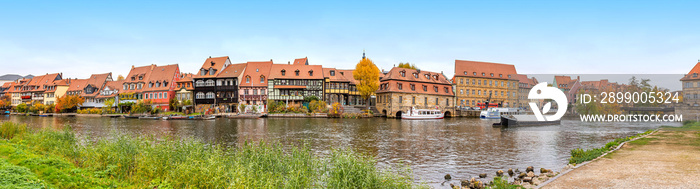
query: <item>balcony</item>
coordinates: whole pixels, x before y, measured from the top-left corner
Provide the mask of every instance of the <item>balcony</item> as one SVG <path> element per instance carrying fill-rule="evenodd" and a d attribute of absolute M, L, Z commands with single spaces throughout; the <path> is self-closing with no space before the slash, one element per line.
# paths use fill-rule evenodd
<path fill-rule="evenodd" d="M 24 100 L 28 100 L 32 98 L 32 96 L 30 95 L 25 95 L 21 96 L 21 99 Z"/>

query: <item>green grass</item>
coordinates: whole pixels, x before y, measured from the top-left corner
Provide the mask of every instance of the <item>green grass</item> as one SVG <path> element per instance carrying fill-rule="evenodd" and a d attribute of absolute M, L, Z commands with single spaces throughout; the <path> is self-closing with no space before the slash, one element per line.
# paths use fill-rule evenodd
<path fill-rule="evenodd" d="M 514 185 L 509 183 L 507 177 L 495 177 L 493 180 L 493 184 L 487 188 L 494 189 L 518 189 L 525 188 L 519 185 Z"/>
<path fill-rule="evenodd" d="M 628 142 L 629 144 L 638 145 L 645 145 L 649 143 L 650 141 L 655 140 L 657 139 L 654 138 L 642 138 L 632 141 Z"/>
<path fill-rule="evenodd" d="M 42 180 L 37 178 L 37 175 L 32 172 L 27 168 L 19 166 L 14 165 L 8 162 L 4 159 L 0 158 L 0 188 L 29 189 L 42 188 L 46 188 L 49 186 Z"/>
<path fill-rule="evenodd" d="M 181 140 L 146 137 L 135 137 L 117 134 L 108 140 L 95 140 L 79 141 L 69 127 L 61 131 L 45 130 L 24 132 L 22 136 L 11 139 L 0 139 L 0 156 L 16 166 L 26 167 L 47 183 L 58 188 L 98 188 L 102 187 L 157 188 L 421 188 L 426 186 L 414 184 L 411 171 L 406 167 L 381 169 L 377 168 L 374 158 L 347 150 L 333 149 L 329 156 L 317 156 L 306 146 L 284 147 L 276 143 L 271 144 L 263 142 L 241 144 L 237 147 L 227 148 L 217 145 L 207 144 L 197 140 L 185 139 Z"/>
<path fill-rule="evenodd" d="M 640 136 L 649 134 L 654 130 L 649 130 L 630 137 L 618 138 L 609 142 L 604 146 L 600 148 L 597 148 L 585 150 L 579 148 L 571 150 L 571 157 L 569 160 L 569 164 L 578 164 L 595 159 L 603 154 L 612 150 L 624 142 L 629 141 Z"/>
<path fill-rule="evenodd" d="M 683 122 L 683 126 L 679 127 L 664 126 L 660 127 L 664 130 L 671 131 L 700 131 L 700 122 L 691 120 L 687 120 Z"/>

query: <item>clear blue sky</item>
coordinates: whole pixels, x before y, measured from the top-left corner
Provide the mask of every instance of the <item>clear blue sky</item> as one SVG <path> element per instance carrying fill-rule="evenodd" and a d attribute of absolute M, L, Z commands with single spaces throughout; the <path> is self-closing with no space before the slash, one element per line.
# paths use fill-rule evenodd
<path fill-rule="evenodd" d="M 688 72 L 700 58 L 700 7 L 698 1 L 657 2 L 653 1 L 596 1 L 574 2 L 546 1 L 529 2 L 515 1 L 387 1 L 383 2 L 363 1 L 307 1 L 177 2 L 163 3 L 147 1 L 81 1 L 63 2 L 35 1 L 1 1 L 0 9 L 0 74 L 12 73 L 40 75 L 49 72 L 63 72 L 65 77 L 85 78 L 93 73 L 127 74 L 132 65 L 165 64 L 179 63 L 182 72 L 195 72 L 208 56 L 230 56 L 233 63 L 272 59 L 277 63 L 285 63 L 295 58 L 308 57 L 311 64 L 320 64 L 327 67 L 352 68 L 359 61 L 363 48 L 381 69 L 388 69 L 400 62 L 410 62 L 425 70 L 442 71 L 450 77 L 454 74 L 454 59 L 486 61 L 514 64 L 520 73 L 561 74 L 640 73 L 678 74 Z"/>

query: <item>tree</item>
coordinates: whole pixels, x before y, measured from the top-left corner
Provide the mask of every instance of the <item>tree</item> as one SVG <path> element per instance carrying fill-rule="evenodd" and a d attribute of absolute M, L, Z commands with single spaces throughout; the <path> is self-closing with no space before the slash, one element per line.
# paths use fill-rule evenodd
<path fill-rule="evenodd" d="M 169 101 L 169 103 L 170 111 L 174 111 L 178 109 L 178 107 L 180 107 L 179 101 L 175 98 L 171 98 Z"/>
<path fill-rule="evenodd" d="M 356 66 L 355 71 L 353 74 L 354 79 L 358 81 L 358 83 L 356 86 L 362 98 L 366 100 L 367 104 L 367 107 L 369 107 L 369 99 L 379 87 L 379 76 L 380 72 L 376 65 L 368 58 L 363 58 Z"/>
<path fill-rule="evenodd" d="M 125 77 L 120 74 L 119 76 L 118 74 L 117 81 L 121 81 L 125 79 Z"/>
<path fill-rule="evenodd" d="M 19 104 L 15 107 L 15 111 L 18 112 L 22 113 L 26 113 L 26 112 L 28 109 L 26 104 L 25 103 L 21 103 Z"/>
<path fill-rule="evenodd" d="M 3 108 L 11 106 L 11 101 L 10 101 L 11 99 L 9 95 L 4 95 L 0 96 L 0 109 L 4 109 Z"/>
<path fill-rule="evenodd" d="M 398 67 L 401 68 L 412 69 L 416 70 L 418 68 L 414 65 L 416 64 L 411 64 L 407 62 L 408 63 L 399 63 Z"/>
<path fill-rule="evenodd" d="M 67 110 L 71 110 L 83 104 L 85 100 L 84 98 L 77 95 L 64 95 L 64 96 L 57 98 L 55 109 L 55 112 L 59 113 Z"/>

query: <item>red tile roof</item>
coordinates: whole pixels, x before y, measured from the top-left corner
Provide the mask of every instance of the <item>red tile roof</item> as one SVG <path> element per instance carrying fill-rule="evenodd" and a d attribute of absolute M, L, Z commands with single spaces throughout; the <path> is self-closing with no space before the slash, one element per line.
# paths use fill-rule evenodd
<path fill-rule="evenodd" d="M 270 78 L 273 79 L 322 79 L 324 78 L 323 74 L 322 65 L 301 65 L 279 64 L 272 64 L 270 71 Z M 299 72 L 299 76 L 296 76 L 297 69 Z M 285 75 L 281 75 L 283 70 L 285 71 Z M 310 70 L 314 74 L 310 76 Z"/>
<path fill-rule="evenodd" d="M 179 73 L 180 73 L 178 64 L 170 64 L 172 65 L 157 66 L 153 66 L 150 72 L 149 76 L 146 83 L 143 87 L 143 91 L 160 91 L 174 89 L 173 85 L 176 85 L 176 81 L 179 80 Z M 153 83 L 152 87 L 149 87 L 151 82 Z M 158 87 L 157 83 L 160 83 L 160 87 Z"/>
<path fill-rule="evenodd" d="M 98 95 L 97 94 L 96 98 L 109 98 L 114 97 L 118 94 L 116 93 L 114 93 L 110 95 L 102 95 L 102 91 L 105 90 L 109 89 L 110 90 L 116 90 L 114 89 L 121 91 L 123 87 L 123 81 L 107 81 L 105 85 L 100 89 Z"/>
<path fill-rule="evenodd" d="M 273 61 L 265 61 L 261 62 L 247 62 L 247 66 L 240 80 L 240 87 L 253 86 L 268 86 L 268 79 L 270 74 L 270 70 L 273 64 Z M 251 83 L 245 83 L 245 77 L 250 77 Z M 263 83 L 259 81 L 262 76 Z"/>
<path fill-rule="evenodd" d="M 380 80 L 380 89 L 376 93 L 394 92 L 413 93 L 437 95 L 446 95 L 453 96 L 454 94 L 451 83 L 443 74 L 434 72 L 425 71 L 402 68 L 394 67 L 387 73 L 385 77 Z M 423 86 L 427 86 L 427 90 L 423 90 Z M 415 86 L 414 89 L 410 89 L 412 84 Z M 434 87 L 438 87 L 437 93 L 434 88 Z M 401 84 L 401 89 L 399 89 L 399 84 Z M 385 87 L 381 87 L 381 85 L 385 85 Z M 446 87 L 448 91 L 444 91 Z"/>
<path fill-rule="evenodd" d="M 45 90 L 44 86 L 51 85 L 55 80 L 60 79 L 60 75 L 59 73 L 56 73 L 52 74 L 48 74 L 40 76 L 36 76 L 33 78 L 26 84 L 29 86 L 38 87 L 30 91 L 34 92 L 38 92 L 45 91 Z"/>
<path fill-rule="evenodd" d="M 99 90 L 104 86 L 106 82 L 112 79 L 111 75 L 111 71 L 110 73 L 96 74 L 92 74 L 85 82 L 80 90 L 81 90 L 88 86 L 89 85 L 91 85 L 97 89 L 97 92 L 95 92 L 91 94 L 87 94 L 81 93 L 81 96 L 86 97 L 93 97 L 97 96 L 98 93 L 99 95 Z"/>
<path fill-rule="evenodd" d="M 295 59 L 293 65 L 308 65 L 308 60 L 305 56 L 305 58 L 301 58 Z"/>
<path fill-rule="evenodd" d="M 328 79 L 332 82 L 350 82 L 350 80 L 345 76 L 344 75 L 344 71 L 342 74 L 341 71 L 334 68 L 323 68 L 323 73 L 325 78 L 330 78 Z M 333 72 L 333 74 L 330 73 Z"/>
<path fill-rule="evenodd" d="M 700 60 L 688 73 L 688 74 L 684 76 L 684 77 L 679 80 L 683 81 L 690 80 L 695 80 L 700 79 Z"/>
<path fill-rule="evenodd" d="M 228 56 L 224 56 L 222 57 L 211 57 L 205 60 L 204 64 L 203 62 L 201 69 L 197 71 L 197 76 L 194 77 L 196 78 L 204 78 L 215 77 L 220 74 L 223 69 L 227 66 L 226 64 L 227 62 L 231 63 Z M 211 69 L 209 68 L 213 68 L 215 72 L 215 74 L 211 75 L 208 73 L 202 77 L 201 73 L 202 69 L 209 70 Z"/>
<path fill-rule="evenodd" d="M 569 76 L 555 76 L 555 79 L 557 85 L 559 85 L 554 87 L 566 89 L 571 89 L 571 88 L 577 81 L 577 79 L 571 79 L 571 77 Z"/>
<path fill-rule="evenodd" d="M 236 77 L 236 78 L 240 77 L 246 68 L 246 63 L 239 63 L 237 64 L 231 64 L 224 69 L 224 70 L 219 73 L 217 77 L 222 78 L 227 78 Z"/>
<path fill-rule="evenodd" d="M 140 89 L 136 87 L 132 90 L 128 88 L 127 89 L 119 92 L 122 93 L 142 92 L 144 90 L 143 89 L 147 87 L 147 83 L 152 69 L 157 66 L 152 64 L 152 65 L 137 67 L 132 66 L 132 68 L 129 73 L 125 78 L 123 81 L 124 84 L 135 84 L 142 83 L 144 88 Z M 141 79 L 138 78 L 141 77 Z"/>
<path fill-rule="evenodd" d="M 455 60 L 455 76 L 460 76 L 479 77 L 484 78 L 507 79 L 513 79 L 513 78 L 517 72 L 514 65 L 510 64 L 506 64 L 485 62 L 474 61 L 460 60 Z"/>
<path fill-rule="evenodd" d="M 527 75 L 521 74 L 517 74 L 516 73 L 515 78 L 519 80 L 519 83 L 526 84 L 525 88 L 530 88 L 534 87 L 534 85 L 538 84 L 538 82 L 536 78 L 532 77 L 533 78 L 528 78 Z"/>
<path fill-rule="evenodd" d="M 349 80 L 351 84 L 357 84 L 358 82 L 354 77 L 354 70 L 344 70 L 338 69 L 338 70 L 341 74 L 342 75 L 348 80 Z M 380 72 L 380 76 L 382 75 Z"/>
<path fill-rule="evenodd" d="M 72 79 L 70 82 L 69 88 L 68 88 L 67 92 L 76 91 L 82 91 L 86 85 L 88 80 L 86 79 Z"/>

